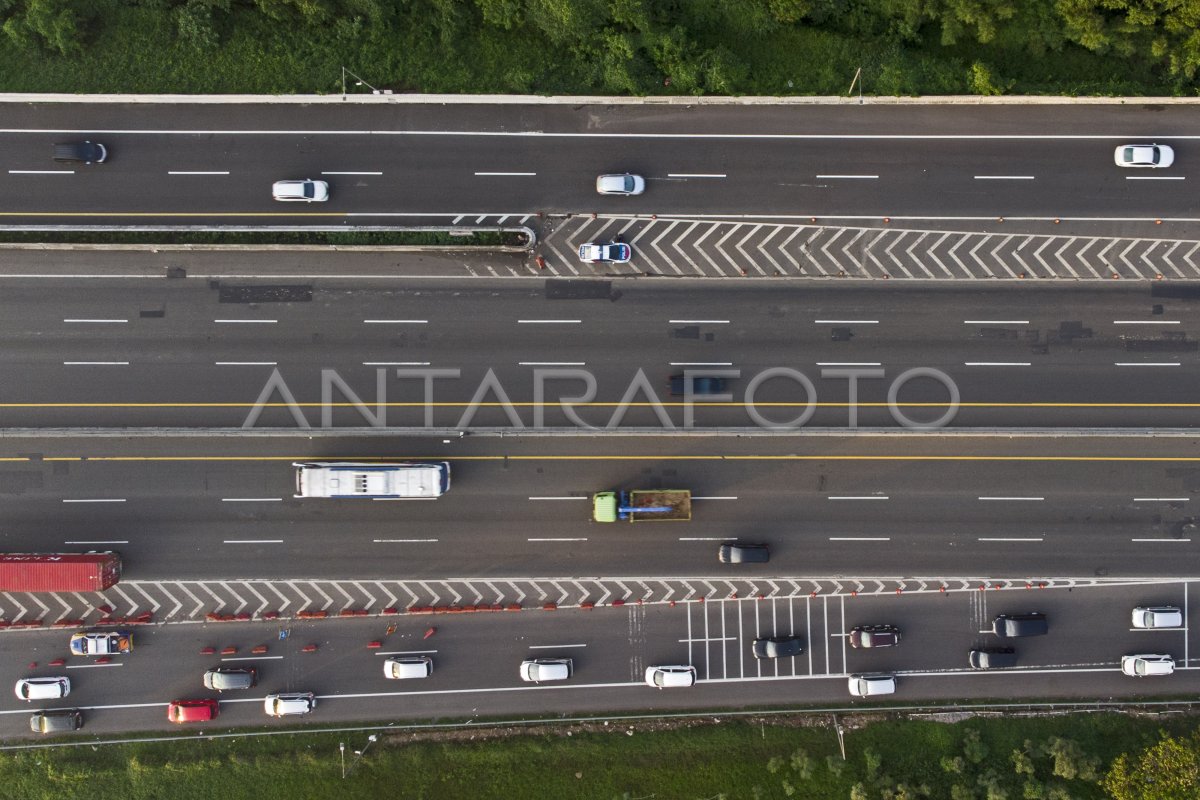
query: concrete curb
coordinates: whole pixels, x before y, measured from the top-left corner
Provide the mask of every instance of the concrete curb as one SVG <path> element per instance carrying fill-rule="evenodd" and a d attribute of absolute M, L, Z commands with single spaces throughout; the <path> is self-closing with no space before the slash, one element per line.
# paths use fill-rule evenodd
<path fill-rule="evenodd" d="M 803 428 L 795 430 L 769 430 L 757 428 L 737 428 L 670 430 L 647 428 L 590 431 L 576 428 L 531 429 L 493 428 L 474 428 L 466 430 L 436 428 L 365 428 L 361 427 L 300 429 L 296 428 L 93 428 L 0 428 L 0 438 L 279 438 L 283 439 L 368 438 L 444 438 L 459 439 L 470 437 L 518 439 L 527 438 L 761 438 L 799 437 L 828 438 L 1070 438 L 1076 439 L 1137 438 L 1200 438 L 1200 428 L 948 428 L 929 430 L 898 428 Z"/>
<path fill-rule="evenodd" d="M 290 104 L 299 105 L 351 103 L 369 105 L 480 105 L 556 105 L 699 106 L 926 105 L 1200 105 L 1200 97 L 1099 97 L 1033 96 L 964 96 L 960 95 L 907 97 L 775 96 L 596 96 L 559 96 L 460 94 L 248 95 L 112 94 L 0 93 L 0 103 L 112 103 L 135 104 Z"/>

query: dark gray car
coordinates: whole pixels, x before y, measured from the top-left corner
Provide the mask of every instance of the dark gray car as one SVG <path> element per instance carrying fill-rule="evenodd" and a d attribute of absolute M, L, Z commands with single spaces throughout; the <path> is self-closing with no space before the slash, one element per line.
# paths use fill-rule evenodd
<path fill-rule="evenodd" d="M 1017 656 L 1014 648 L 979 648 L 969 651 L 969 665 L 975 669 L 993 669 L 1014 667 L 1017 663 Z"/>
<path fill-rule="evenodd" d="M 720 563 L 765 563 L 769 561 L 769 547 L 765 544 L 750 544 L 726 543 L 720 546 L 718 556 Z"/>
<path fill-rule="evenodd" d="M 755 658 L 782 658 L 795 656 L 803 653 L 803 643 L 800 637 L 792 636 L 782 636 L 756 639 L 753 643 L 752 652 Z"/>
<path fill-rule="evenodd" d="M 70 732 L 80 729 L 83 725 L 83 719 L 82 712 L 77 709 L 55 709 L 35 712 L 30 719 L 30 726 L 32 731 L 44 734 Z"/>
<path fill-rule="evenodd" d="M 53 161 L 63 163 L 103 163 L 107 157 L 107 151 L 104 145 L 88 141 L 81 142 L 59 143 L 53 145 Z"/>
<path fill-rule="evenodd" d="M 1044 635 L 1048 634 L 1048 622 L 1045 614 L 1038 612 L 1028 612 L 1030 613 L 1007 614 L 1000 614 L 993 621 L 993 633 L 1000 638 L 1012 638 Z"/>
<path fill-rule="evenodd" d="M 254 687 L 257 681 L 257 670 L 253 667 L 218 667 L 204 672 L 203 683 L 205 688 L 218 691 L 246 689 Z"/>

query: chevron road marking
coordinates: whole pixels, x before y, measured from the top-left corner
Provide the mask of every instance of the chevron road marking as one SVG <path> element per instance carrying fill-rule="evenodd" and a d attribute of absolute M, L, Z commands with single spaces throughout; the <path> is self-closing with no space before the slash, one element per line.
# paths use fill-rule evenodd
<path fill-rule="evenodd" d="M 152 614 L 157 614 L 158 610 L 161 606 L 146 590 L 140 583 L 134 585 L 133 588 L 140 592 L 146 599 L 150 606 L 150 610 Z"/>
<path fill-rule="evenodd" d="M 672 243 L 672 247 L 688 265 L 692 267 L 693 272 L 701 276 L 705 273 L 702 268 L 689 258 L 682 248 L 681 244 L 683 240 L 690 236 L 693 230 L 702 223 L 699 221 L 694 221 L 690 227 L 681 234 L 676 241 Z"/>
<path fill-rule="evenodd" d="M 1144 278 L 1144 277 L 1133 263 L 1128 258 L 1128 253 L 1139 243 L 1138 240 L 1134 240 L 1121 252 L 1120 259 L 1140 278 Z"/>
<path fill-rule="evenodd" d="M 44 619 L 49 616 L 50 610 L 49 606 L 41 601 L 36 594 L 30 594 L 29 596 L 31 601 L 35 603 L 41 610 L 41 614 L 37 617 L 40 619 Z"/>
<path fill-rule="evenodd" d="M 207 583 L 195 582 L 199 588 L 208 593 L 213 600 L 214 604 L 214 609 L 219 609 L 224 608 L 226 604 L 224 600 L 214 593 Z"/>
<path fill-rule="evenodd" d="M 1118 240 L 1113 239 L 1099 252 L 1098 256 L 1099 260 L 1103 263 L 1110 272 L 1113 271 L 1111 264 L 1107 259 L 1107 252 L 1111 249 L 1118 243 Z"/>
<path fill-rule="evenodd" d="M 1171 257 L 1175 250 L 1179 248 L 1184 243 L 1181 241 L 1175 241 L 1163 256 L 1163 259 L 1175 273 L 1180 278 L 1184 277 L 1182 272 L 1171 259 Z"/>
<path fill-rule="evenodd" d="M 771 255 L 767 247 L 770 240 L 777 234 L 785 229 L 781 226 L 775 226 L 773 230 L 759 243 L 758 248 L 761 255 L 769 261 L 773 265 L 776 275 L 785 275 L 786 271 Z"/>
<path fill-rule="evenodd" d="M 1085 258 L 1087 250 L 1097 243 L 1097 240 L 1093 238 L 1088 240 L 1080 250 L 1076 253 L 1076 257 L 1084 267 L 1092 273 L 1093 277 L 1097 278 L 1101 277 L 1098 273 Z"/>
<path fill-rule="evenodd" d="M 429 587 L 428 583 L 421 581 L 417 581 L 417 583 L 431 598 L 429 605 L 437 606 L 440 596 Z"/>
<path fill-rule="evenodd" d="M 461 603 L 462 597 L 452 586 L 449 581 L 438 581 L 441 585 L 445 586 L 447 590 L 454 597 L 450 605 L 458 605 Z"/>
<path fill-rule="evenodd" d="M 1055 252 L 1055 256 L 1064 267 L 1074 278 L 1078 279 L 1079 275 L 1062 256 L 1063 253 L 1072 246 L 1077 239 L 1077 237 L 1070 237 L 1064 245 Z"/>
<path fill-rule="evenodd" d="M 328 610 L 333 603 L 333 598 L 322 590 L 319 581 L 307 581 L 308 584 L 319 594 L 324 598 L 325 602 L 318 610 Z"/>
<path fill-rule="evenodd" d="M 707 261 L 717 275 L 725 277 L 724 273 L 716 263 L 701 246 L 705 239 L 717 230 L 717 225 L 710 225 L 695 243 L 695 247 L 700 255 Z"/>
<path fill-rule="evenodd" d="M 650 242 L 649 247 L 658 252 L 666 263 L 674 270 L 677 275 L 683 275 L 683 272 L 658 245 L 660 241 L 664 238 L 677 226 L 682 223 L 678 220 L 672 220 L 665 228 L 662 233 Z"/>
<path fill-rule="evenodd" d="M 978 257 L 977 251 L 993 237 L 989 235 L 982 237 L 977 245 L 969 251 L 969 256 L 977 262 L 989 279 L 996 277 L 992 271 L 983 260 Z M 967 277 L 973 277 L 971 272 L 960 262 L 958 263 Z M 951 252 L 962 244 L 966 242 L 965 236 L 951 250 Z"/>
<path fill-rule="evenodd" d="M 952 233 L 946 232 L 932 245 L 928 249 L 928 255 L 949 278 L 953 278 L 954 276 L 951 270 L 947 268 L 943 262 L 936 256 L 936 250 Z M 959 241 L 965 241 L 964 237 Z"/>
<path fill-rule="evenodd" d="M 253 594 L 259 601 L 258 607 L 251 613 L 257 616 L 261 614 L 267 607 L 269 602 L 266 597 L 255 589 L 252 583 L 246 581 L 244 584 L 249 592 Z"/>
<path fill-rule="evenodd" d="M 722 248 L 726 240 L 733 236 L 742 226 L 741 224 L 733 224 L 730 228 L 729 232 L 718 240 L 715 247 L 719 254 L 729 263 L 732 270 L 731 274 L 736 275 L 740 274 L 740 268 L 726 252 Z"/>
<path fill-rule="evenodd" d="M 244 607 L 248 604 L 248 600 L 244 598 L 230 587 L 229 582 L 219 582 L 219 585 L 235 599 L 241 601 L 239 603 L 232 613 L 236 614 L 241 612 Z"/>
<path fill-rule="evenodd" d="M 58 601 L 63 610 L 54 620 L 56 622 L 60 621 L 66 618 L 71 614 L 73 607 L 60 595 L 55 595 L 54 599 Z"/>
<path fill-rule="evenodd" d="M 125 616 L 133 616 L 137 611 L 138 607 L 136 602 L 128 595 L 123 590 L 122 585 L 118 585 L 110 588 L 111 590 L 120 595 L 129 605 L 129 610 Z"/>
<path fill-rule="evenodd" d="M 844 227 L 835 230 L 832 236 L 824 241 L 818 248 L 817 251 L 824 254 L 827 259 L 836 263 L 836 257 L 831 254 L 829 248 L 845 231 Z M 829 275 L 821 265 L 819 260 L 814 260 L 814 265 L 823 277 Z M 821 228 L 822 237 L 828 232 L 827 229 Z M 839 271 L 845 271 L 840 269 L 839 265 Z"/>
<path fill-rule="evenodd" d="M 1034 259 L 1041 263 L 1043 267 L 1046 271 L 1049 277 L 1056 277 L 1056 274 L 1051 266 L 1042 258 L 1041 254 L 1042 250 L 1046 249 L 1053 242 L 1055 237 L 1047 237 L 1043 243 L 1034 251 Z"/>

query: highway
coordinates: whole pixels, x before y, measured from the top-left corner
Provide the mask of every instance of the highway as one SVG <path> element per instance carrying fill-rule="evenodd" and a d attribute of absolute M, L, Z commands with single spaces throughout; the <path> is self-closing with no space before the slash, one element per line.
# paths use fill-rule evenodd
<path fill-rule="evenodd" d="M 114 549 L 123 554 L 130 580 L 326 579 L 411 580 L 697 576 L 706 578 L 987 576 L 1021 579 L 1043 577 L 1186 577 L 1194 572 L 1196 500 L 1200 462 L 1195 438 L 1118 438 L 895 437 L 539 438 L 533 437 L 260 439 L 233 436 L 178 439 L 22 439 L 10 441 L 3 470 L 4 550 L 42 552 Z M 294 499 L 292 460 L 448 459 L 454 472 L 451 491 L 436 501 L 385 502 Z M 616 488 L 682 488 L 696 495 L 691 523 L 590 523 L 590 493 Z M 718 565 L 716 547 L 729 539 L 770 544 L 770 564 Z"/>
<path fill-rule="evenodd" d="M 299 720 L 314 726 L 353 722 L 396 723 L 615 712 L 641 714 L 706 709 L 878 706 L 848 696 L 847 674 L 890 672 L 899 680 L 894 702 L 981 700 L 1006 702 L 1195 696 L 1200 680 L 1187 629 L 1150 631 L 1130 629 L 1130 609 L 1136 605 L 1170 603 L 1186 609 L 1196 582 L 1163 582 L 1064 590 L 965 591 L 868 597 L 843 595 L 765 600 L 742 599 L 607 608 L 440 616 L 399 616 L 353 620 L 150 626 L 135 629 L 133 653 L 103 663 L 67 654 L 68 631 L 6 632 L 0 670 L 7 677 L 66 675 L 73 685 L 67 700 L 25 704 L 6 692 L 0 702 L 0 728 L 7 737 L 29 736 L 27 718 L 33 707 L 83 707 L 86 734 L 101 735 L 132 729 L 168 729 L 164 706 L 173 699 L 219 696 L 201 687 L 201 673 L 216 665 L 257 667 L 257 688 L 220 694 L 221 714 L 215 722 L 181 726 L 180 733 L 219 732 L 235 727 L 269 730 L 294 725 L 298 719 L 271 720 L 262 713 L 262 698 L 270 691 L 313 691 L 319 696 L 315 712 Z M 967 669 L 967 650 L 999 643 L 989 631 L 995 614 L 1035 611 L 1048 615 L 1049 636 L 1007 641 L 1019 654 L 1016 670 L 978 672 Z M 517 666 L 523 658 L 570 657 L 575 676 L 561 683 L 528 684 L 518 679 Z M 1117 667 L 1121 655 L 1165 652 L 1176 660 L 1175 675 L 1140 679 L 1122 676 Z M 645 666 L 682 663 L 697 667 L 697 687 L 657 691 L 641 683 Z M 903 636 L 897 647 L 865 651 L 848 647 L 845 633 L 856 624 L 898 625 Z M 756 662 L 749 649 L 752 639 L 770 635 L 799 635 L 805 651 L 798 657 Z M 423 680 L 388 681 L 381 674 L 384 657 L 417 655 L 433 658 L 433 675 Z"/>
<path fill-rule="evenodd" d="M 796 426 L 814 400 L 806 427 L 889 427 L 930 424 L 947 414 L 957 392 L 960 408 L 946 417 L 954 428 L 1191 428 L 1197 421 L 1196 291 L 1191 284 L 1064 285 L 1034 289 L 1016 285 L 872 286 L 799 283 L 753 284 L 470 280 L 315 280 L 309 281 L 124 279 L 117 281 L 6 278 L 0 296 L 0 427 L 298 427 L 297 414 L 311 427 L 474 428 L 594 427 L 671 429 L 686 426 L 685 398 L 669 396 L 669 375 L 727 375 L 727 397 L 696 397 L 690 423 L 694 428 Z M 931 377 L 902 378 L 911 369 L 935 370 Z M 850 409 L 852 374 L 859 408 Z M 558 401 L 585 397 L 566 411 Z M 259 399 L 274 405 L 253 413 Z M 892 390 L 899 415 L 887 406 Z"/>
<path fill-rule="evenodd" d="M 1187 182 L 1197 110 L 1186 106 L 1038 106 L 1014 112 L 1006 107 L 822 107 L 685 108 L 588 106 L 181 106 L 80 104 L 6 107 L 8 124 L 0 134 L 0 211 L 8 224 L 334 225 L 401 224 L 407 216 L 613 211 L 650 214 L 715 213 L 840 216 L 1011 217 L 1195 218 L 1199 205 Z M 1132 140 L 1154 140 L 1177 147 L 1177 163 L 1165 176 L 1130 175 L 1113 165 L 1113 149 Z M 268 189 L 275 180 L 307 177 L 329 180 L 332 200 L 319 206 L 273 203 Z M 90 166 L 51 163 L 50 143 L 74 137 L 100 140 L 111 149 L 108 163 Z M 641 198 L 597 198 L 594 176 L 616 170 L 642 173 L 650 186 Z"/>

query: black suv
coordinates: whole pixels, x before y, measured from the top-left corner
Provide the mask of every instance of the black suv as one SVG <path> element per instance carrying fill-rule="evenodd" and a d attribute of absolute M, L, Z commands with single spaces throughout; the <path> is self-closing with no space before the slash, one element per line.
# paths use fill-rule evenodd
<path fill-rule="evenodd" d="M 1000 614 L 993 621 L 993 633 L 1000 638 L 1012 638 L 1044 635 L 1048 634 L 1048 624 L 1046 615 L 1039 612 L 1031 612 L 1015 614 Z"/>
<path fill-rule="evenodd" d="M 57 143 L 53 145 L 53 158 L 54 162 L 75 163 L 81 162 L 86 164 L 103 163 L 107 157 L 107 151 L 104 145 L 88 141 L 81 142 Z"/>

